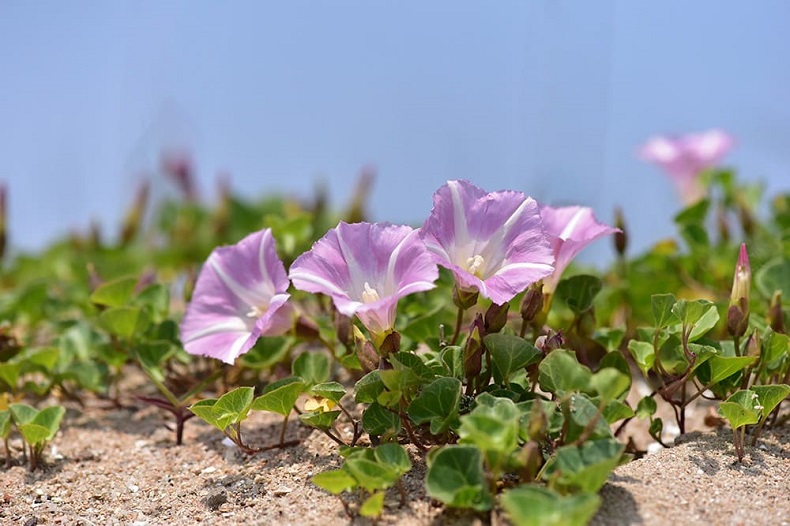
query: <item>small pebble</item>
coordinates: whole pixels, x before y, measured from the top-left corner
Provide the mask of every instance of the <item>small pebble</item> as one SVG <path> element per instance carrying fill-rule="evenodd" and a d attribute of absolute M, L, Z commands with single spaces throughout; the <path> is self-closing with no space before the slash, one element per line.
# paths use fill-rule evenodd
<path fill-rule="evenodd" d="M 217 468 L 213 466 L 211 466 L 204 468 L 201 472 L 201 474 L 208 474 L 213 473 L 217 471 Z"/>
<path fill-rule="evenodd" d="M 225 491 L 221 490 L 217 490 L 209 494 L 204 500 L 205 505 L 212 510 L 217 510 L 223 504 L 227 502 L 227 495 Z"/>
<path fill-rule="evenodd" d="M 283 496 L 288 494 L 294 491 L 290 488 L 283 486 L 281 486 L 276 489 L 273 492 L 274 495 L 280 497 L 278 496 Z"/>

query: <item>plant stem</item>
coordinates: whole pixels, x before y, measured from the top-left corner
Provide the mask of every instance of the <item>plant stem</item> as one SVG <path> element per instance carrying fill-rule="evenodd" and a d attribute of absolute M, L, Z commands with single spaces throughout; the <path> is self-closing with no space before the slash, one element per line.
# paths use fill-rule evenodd
<path fill-rule="evenodd" d="M 455 327 L 452 339 L 449 345 L 455 345 L 457 341 L 460 334 L 461 326 L 463 321 L 464 309 L 461 307 L 459 307 L 458 310 Z"/>

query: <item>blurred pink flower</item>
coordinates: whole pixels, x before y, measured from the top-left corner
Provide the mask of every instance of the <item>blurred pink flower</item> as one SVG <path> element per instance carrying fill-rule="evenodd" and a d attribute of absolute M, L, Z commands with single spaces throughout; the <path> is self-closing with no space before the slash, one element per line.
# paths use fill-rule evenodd
<path fill-rule="evenodd" d="M 277 256 L 275 242 L 268 228 L 245 237 L 235 245 L 216 248 L 207 259 L 198 277 L 192 297 L 180 326 L 181 339 L 188 353 L 216 358 L 231 365 L 238 356 L 250 350 L 260 336 L 282 334 L 290 330 L 294 323 L 293 310 L 287 301 L 290 296 L 286 291 L 289 283 L 283 264 Z"/>
<path fill-rule="evenodd" d="M 486 192 L 467 181 L 452 180 L 438 189 L 433 198 L 433 210 L 420 231 L 422 238 L 436 263 L 451 270 L 460 289 L 464 291 L 476 291 L 500 305 L 506 303 L 532 283 L 552 273 L 553 255 L 542 224 L 537 202 L 520 192 L 512 191 Z"/>
<path fill-rule="evenodd" d="M 350 317 L 356 315 L 380 343 L 386 333 L 393 328 L 398 300 L 406 295 L 435 288 L 434 282 L 438 277 L 438 270 L 419 238 L 418 233 L 410 227 L 383 223 L 376 224 L 366 223 L 349 224 L 342 222 L 335 228 L 330 230 L 314 244 L 311 250 L 299 256 L 290 268 L 290 278 L 297 289 L 315 293 L 323 293 L 330 296 L 339 312 Z"/>
<path fill-rule="evenodd" d="M 705 197 L 705 190 L 700 183 L 698 177 L 704 170 L 715 167 L 732 148 L 735 141 L 724 131 L 717 129 L 713 129 L 705 132 L 690 134 L 678 137 L 657 136 L 650 139 L 640 148 L 638 154 L 641 159 L 657 164 L 672 178 L 684 203 L 691 204 Z"/>
<path fill-rule="evenodd" d="M 540 208 L 541 215 L 555 258 L 555 269 L 553 274 L 544 279 L 544 292 L 549 293 L 553 292 L 565 269 L 581 250 L 598 238 L 619 232 L 619 229 L 608 226 L 597 221 L 591 208 L 578 206 L 560 207 L 555 208 L 543 204 Z"/>

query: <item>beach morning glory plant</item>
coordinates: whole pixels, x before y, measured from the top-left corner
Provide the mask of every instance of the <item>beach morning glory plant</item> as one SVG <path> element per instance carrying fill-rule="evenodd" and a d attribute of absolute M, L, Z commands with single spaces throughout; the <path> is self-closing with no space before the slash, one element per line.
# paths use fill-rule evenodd
<path fill-rule="evenodd" d="M 476 292 L 500 305 L 506 303 L 532 283 L 552 274 L 554 256 L 544 231 L 537 202 L 518 191 L 501 191 L 488 193 L 467 181 L 453 180 L 438 189 L 433 198 L 433 208 L 421 231 L 421 235 L 436 263 L 452 271 L 459 289 L 464 292 Z"/>
<path fill-rule="evenodd" d="M 619 229 L 608 226 L 597 221 L 591 208 L 578 206 L 554 207 L 544 205 L 539 208 L 545 229 L 550 241 L 555 260 L 555 271 L 543 280 L 544 292 L 551 294 L 560 280 L 565 269 L 581 250 L 594 241 L 601 237 L 619 232 Z"/>
<path fill-rule="evenodd" d="M 705 191 L 699 180 L 699 175 L 705 170 L 715 167 L 734 145 L 733 139 L 724 131 L 717 129 L 713 129 L 705 132 L 689 134 L 680 137 L 658 136 L 650 138 L 639 150 L 639 157 L 660 166 L 673 180 L 682 199 L 688 205 L 692 204 L 701 199 L 705 196 Z"/>
<path fill-rule="evenodd" d="M 374 343 L 378 346 L 393 328 L 398 300 L 410 294 L 435 288 L 434 282 L 438 277 L 438 269 L 419 238 L 418 232 L 410 227 L 385 223 L 358 223 L 350 224 L 342 222 L 335 228 L 330 230 L 314 244 L 311 250 L 298 257 L 290 268 L 290 278 L 297 289 L 330 296 L 339 312 L 350 317 L 356 316 L 370 332 Z"/>
<path fill-rule="evenodd" d="M 265 229 L 245 237 L 235 245 L 216 248 L 205 262 L 196 283 L 192 298 L 180 326 L 181 339 L 188 353 L 216 358 L 231 365 L 238 356 L 250 350 L 260 336 L 284 334 L 293 328 L 293 310 L 287 302 L 290 296 L 287 291 L 289 283 L 284 266 L 277 255 L 275 242 L 270 229 Z"/>

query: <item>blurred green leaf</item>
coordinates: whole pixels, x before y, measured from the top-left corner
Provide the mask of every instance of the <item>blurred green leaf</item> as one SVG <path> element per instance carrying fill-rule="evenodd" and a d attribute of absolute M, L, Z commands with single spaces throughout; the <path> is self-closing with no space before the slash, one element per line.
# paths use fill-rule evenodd
<path fill-rule="evenodd" d="M 501 503 L 511 521 L 517 526 L 585 526 L 595 514 L 601 503 L 601 498 L 594 494 L 582 493 L 569 496 L 562 496 L 548 488 L 535 485 L 524 485 L 505 491 L 501 497 Z"/>

